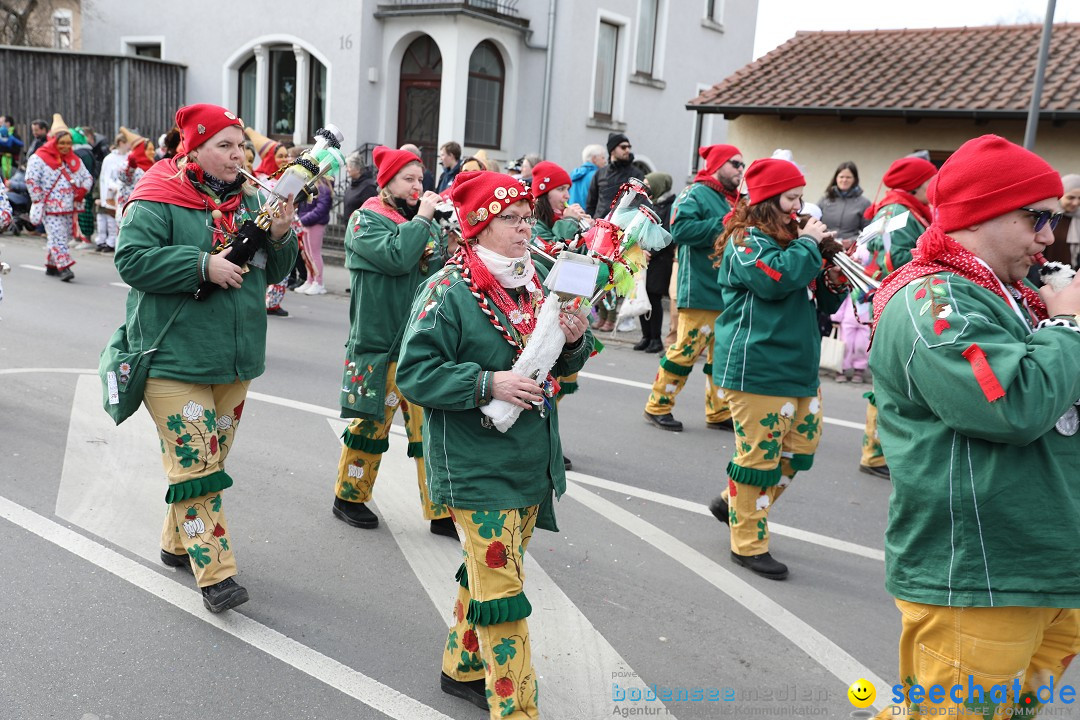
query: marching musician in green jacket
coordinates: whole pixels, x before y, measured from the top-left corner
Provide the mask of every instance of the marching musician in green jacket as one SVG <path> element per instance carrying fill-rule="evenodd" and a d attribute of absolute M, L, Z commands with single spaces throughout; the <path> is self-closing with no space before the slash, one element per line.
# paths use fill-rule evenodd
<path fill-rule="evenodd" d="M 547 272 L 533 264 L 528 250 L 533 219 L 530 190 L 511 176 L 489 172 L 472 172 L 459 175 L 451 192 L 465 243 L 444 269 L 422 287 L 413 306 L 398 365 L 398 383 L 405 396 L 425 409 L 424 440 L 431 500 L 449 505 L 464 549 L 453 627 L 443 649 L 441 689 L 490 711 L 491 718 L 535 718 L 537 685 L 531 659 L 526 619 L 532 610 L 523 590 L 523 557 L 535 527 L 556 531 L 553 500 L 565 491 L 565 475 L 561 458 L 555 378 L 578 372 L 591 353 L 592 341 L 582 315 L 560 312 L 559 326 L 566 343 L 548 375 L 534 379 L 513 373 L 510 369 L 536 329 L 538 310 L 547 301 L 542 283 Z M 494 398 L 525 409 L 505 433 L 493 428 L 481 409 Z"/>
<path fill-rule="evenodd" d="M 822 411 L 818 376 L 820 348 L 817 312 L 834 313 L 846 294 L 837 268 L 823 265 L 823 253 L 830 258 L 841 246 L 826 235 L 825 225 L 812 217 L 800 231 L 795 215 L 801 208 L 805 180 L 796 165 L 780 158 L 753 161 L 745 174 L 749 201 L 741 198 L 716 245 L 723 310 L 715 322 L 716 353 L 712 377 L 731 410 L 735 436 L 735 454 L 727 468 L 727 488 L 710 506 L 713 515 L 730 526 L 731 560 L 764 577 L 782 581 L 789 570 L 769 553 L 768 515 L 772 506 L 799 471 L 810 470 L 821 435 Z"/>
<path fill-rule="evenodd" d="M 423 167 L 415 153 L 378 146 L 372 154 L 377 168 L 378 195 L 369 199 L 349 218 L 345 241 L 347 266 L 351 276 L 350 328 L 340 395 L 341 415 L 353 420 L 344 433 L 332 514 L 353 527 L 377 528 L 379 518 L 367 507 L 384 452 L 389 448 L 388 436 L 395 412 L 400 409 L 405 419 L 409 457 L 415 458 L 422 513 L 433 533 L 456 538 L 454 527 L 443 504 L 428 499 L 423 458 L 422 413 L 400 397 L 395 380 L 398 353 L 408 318 L 410 304 L 421 281 L 440 268 L 445 257 L 440 230 L 432 218 L 440 198 L 434 192 L 422 190 Z"/>
<path fill-rule="evenodd" d="M 222 503 L 222 492 L 234 483 L 223 467 L 240 421 L 249 383 L 264 372 L 266 325 L 264 294 L 267 278 L 283 277 L 294 264 L 298 249 L 296 236 L 289 228 L 295 205 L 289 200 L 271 222 L 268 245 L 257 252 L 244 269 L 230 261 L 231 249 L 214 254 L 212 250 L 227 243 L 243 224 L 257 214 L 263 202 L 239 173 L 244 161 L 244 126 L 234 114 L 219 106 L 201 104 L 181 108 L 175 116 L 187 153 L 155 164 L 142 178 L 124 208 L 114 261 L 122 279 L 132 287 L 128 294 L 126 331 L 129 345 L 147 349 L 179 308 L 177 316 L 153 354 L 143 401 L 157 426 L 162 458 L 170 482 L 160 557 L 164 564 L 193 572 L 207 609 L 216 613 L 246 602 L 249 593 L 232 578 L 238 573 Z M 219 287 L 197 302 L 191 295 L 207 281 Z"/>

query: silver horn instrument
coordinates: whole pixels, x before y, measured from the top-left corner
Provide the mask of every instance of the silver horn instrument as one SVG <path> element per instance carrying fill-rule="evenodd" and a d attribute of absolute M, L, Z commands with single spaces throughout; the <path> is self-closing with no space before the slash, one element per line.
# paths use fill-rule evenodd
<path fill-rule="evenodd" d="M 858 262 L 845 252 L 841 251 L 832 258 L 832 262 L 844 275 L 853 286 L 861 292 L 867 295 L 874 293 L 879 289 L 881 282 L 872 278 Z"/>

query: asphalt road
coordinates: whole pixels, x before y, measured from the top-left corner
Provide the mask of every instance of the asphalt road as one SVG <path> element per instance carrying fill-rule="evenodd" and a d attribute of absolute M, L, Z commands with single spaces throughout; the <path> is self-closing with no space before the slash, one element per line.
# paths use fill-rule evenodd
<path fill-rule="evenodd" d="M 328 296 L 287 296 L 288 319 L 269 318 L 267 373 L 252 384 L 253 396 L 228 464 L 237 484 L 225 494 L 234 547 L 251 602 L 219 617 L 204 611 L 190 576 L 161 566 L 156 559 L 165 484 L 152 431 L 144 411 L 116 429 L 101 410 L 96 368 L 99 350 L 123 318 L 125 292 L 110 257 L 80 250 L 70 285 L 44 275 L 41 239 L 0 236 L 0 258 L 11 264 L 0 312 L 0 636 L 0 718 L 169 718 L 213 716 L 239 718 L 479 718 L 482 712 L 438 690 L 439 659 L 451 607 L 457 550 L 452 541 L 431 535 L 416 510 L 415 476 L 400 434 L 393 434 L 373 502 L 384 523 L 374 532 L 350 528 L 330 515 L 341 428 L 335 405 L 348 313 L 345 270 L 328 268 Z M 876 683 L 879 703 L 895 682 L 899 617 L 883 586 L 882 536 L 890 484 L 857 472 L 867 387 L 822 382 L 826 422 L 814 469 L 800 475 L 771 513 L 773 554 L 792 568 L 787 582 L 766 581 L 731 563 L 726 529 L 705 508 L 723 487 L 732 435 L 704 427 L 704 376 L 695 370 L 674 411 L 687 427 L 677 435 L 650 427 L 640 416 L 658 360 L 615 340 L 586 366 L 580 390 L 560 408 L 565 452 L 574 462 L 569 491 L 557 507 L 561 531 L 534 536 L 526 588 L 536 609 L 530 621 L 543 717 L 564 720 L 656 715 L 688 719 L 851 715 L 846 687 L 861 677 Z M 650 700 L 667 691 L 686 700 Z"/>

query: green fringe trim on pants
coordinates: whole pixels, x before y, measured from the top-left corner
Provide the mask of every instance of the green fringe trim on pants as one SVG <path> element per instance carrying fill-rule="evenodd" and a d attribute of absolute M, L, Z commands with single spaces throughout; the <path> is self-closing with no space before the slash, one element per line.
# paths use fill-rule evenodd
<path fill-rule="evenodd" d="M 383 439 L 381 440 L 353 434 L 346 429 L 343 433 L 342 438 L 345 445 L 351 449 L 374 455 L 380 455 L 386 452 L 389 447 L 389 439 Z"/>
<path fill-rule="evenodd" d="M 769 487 L 778 484 L 781 477 L 781 471 L 779 467 L 766 470 L 744 468 L 731 461 L 727 468 L 727 473 L 730 478 L 738 483 L 762 487 Z"/>
<path fill-rule="evenodd" d="M 707 375 L 707 376 L 711 376 L 713 372 L 713 367 L 712 363 L 705 363 L 702 369 L 703 373 Z"/>
<path fill-rule="evenodd" d="M 408 457 L 413 458 L 424 458 L 423 443 L 421 442 L 409 442 L 408 444 L 407 453 Z"/>
<path fill-rule="evenodd" d="M 487 626 L 520 620 L 529 616 L 532 610 L 531 605 L 523 592 L 508 598 L 502 598 L 486 601 L 470 600 L 467 615 L 468 622 L 476 625 Z"/>
<path fill-rule="evenodd" d="M 206 476 L 191 479 L 169 486 L 165 498 L 167 505 L 226 489 L 233 485 L 233 480 L 225 471 L 221 470 Z"/>
<path fill-rule="evenodd" d="M 571 395 L 577 392 L 579 388 L 578 382 L 575 381 L 571 382 L 560 382 L 560 390 L 556 398 L 560 398 L 564 396 Z"/>
<path fill-rule="evenodd" d="M 867 399 L 870 405 L 876 407 L 876 399 L 873 391 L 869 391 L 865 393 L 864 392 L 863 397 Z"/>
<path fill-rule="evenodd" d="M 463 562 L 455 574 L 455 580 L 458 581 L 460 586 L 466 589 L 469 588 L 466 566 Z"/>
<path fill-rule="evenodd" d="M 692 372 L 693 366 L 683 366 L 669 360 L 666 355 L 661 358 L 659 365 L 662 369 L 674 375 L 682 377 L 686 377 Z"/>

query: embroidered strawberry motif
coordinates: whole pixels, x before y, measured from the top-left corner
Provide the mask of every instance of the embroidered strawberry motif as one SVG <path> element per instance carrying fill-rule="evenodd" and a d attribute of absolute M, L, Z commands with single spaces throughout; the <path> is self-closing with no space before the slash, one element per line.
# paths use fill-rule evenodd
<path fill-rule="evenodd" d="M 197 510 L 193 507 L 188 507 L 186 514 L 186 519 L 191 520 L 195 519 L 197 516 Z"/>
<path fill-rule="evenodd" d="M 234 408 L 233 413 L 234 421 L 237 422 L 240 420 L 244 407 L 246 401 L 242 401 L 239 405 Z"/>
<path fill-rule="evenodd" d="M 914 298 L 917 299 L 921 299 L 926 296 L 926 292 L 927 292 L 925 288 L 921 288 L 915 293 Z"/>
<path fill-rule="evenodd" d="M 216 435 L 211 435 L 209 444 L 209 448 L 210 454 L 215 454 L 218 450 L 218 439 Z"/>
<path fill-rule="evenodd" d="M 464 618 L 464 612 L 463 605 L 460 600 L 455 602 L 454 615 L 456 623 L 461 623 Z"/>
<path fill-rule="evenodd" d="M 728 480 L 729 497 L 733 497 L 737 496 L 737 489 L 736 485 L 732 479 Z"/>
<path fill-rule="evenodd" d="M 506 566 L 507 562 L 507 553 L 505 545 L 499 541 L 492 541 L 487 549 L 485 562 L 489 568 L 501 568 Z"/>
<path fill-rule="evenodd" d="M 495 685 L 495 692 L 500 697 L 510 697 L 514 692 L 515 687 L 513 681 L 507 677 L 503 677 L 496 680 Z"/>
<path fill-rule="evenodd" d="M 462 635 L 462 645 L 464 649 L 471 653 L 478 652 L 479 646 L 477 636 L 474 630 L 469 629 Z"/>
<path fill-rule="evenodd" d="M 951 326 L 949 322 L 943 318 L 938 318 L 934 323 L 933 329 L 936 335 L 940 336 L 945 330 L 950 328 Z"/>
<path fill-rule="evenodd" d="M 213 532 L 213 537 L 219 538 L 225 535 L 225 529 L 219 524 L 215 524 Z"/>

